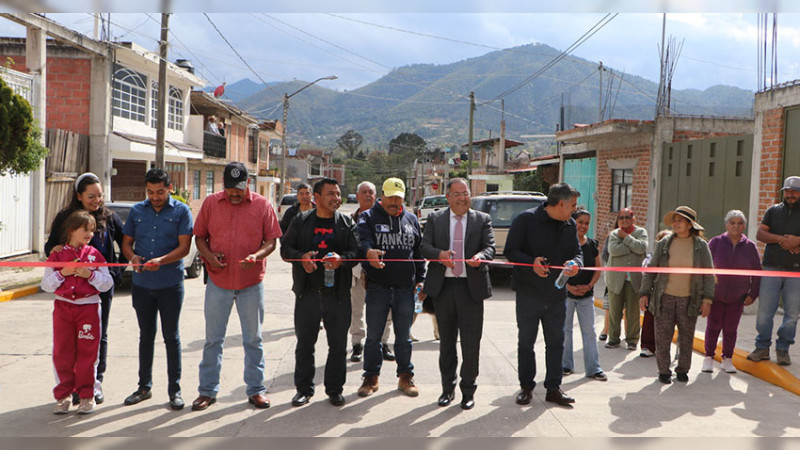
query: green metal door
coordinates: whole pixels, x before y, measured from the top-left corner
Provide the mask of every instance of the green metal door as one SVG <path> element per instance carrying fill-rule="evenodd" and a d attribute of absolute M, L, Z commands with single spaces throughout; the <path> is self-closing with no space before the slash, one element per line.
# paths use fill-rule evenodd
<path fill-rule="evenodd" d="M 783 161 L 783 165 L 781 187 L 784 178 L 791 176 L 800 176 L 800 108 L 786 108 L 785 133 L 785 137 Z M 779 199 L 781 199 L 780 194 L 776 193 Z"/>
<path fill-rule="evenodd" d="M 737 209 L 747 213 L 749 206 L 753 138 L 752 134 L 739 136 L 713 138 L 676 143 L 664 143 L 662 166 L 660 199 L 659 230 L 666 227 L 661 221 L 666 213 L 680 205 L 686 205 L 696 210 L 698 214 L 698 220 L 706 229 L 705 235 L 708 239 L 722 233 L 724 229 L 723 219 L 728 210 Z"/>
<path fill-rule="evenodd" d="M 582 206 L 590 212 L 593 218 L 588 235 L 594 237 L 596 210 L 595 202 L 596 182 L 596 157 L 586 157 L 588 158 L 571 159 L 565 160 L 564 167 L 564 181 L 582 193 L 578 199 L 578 205 Z"/>

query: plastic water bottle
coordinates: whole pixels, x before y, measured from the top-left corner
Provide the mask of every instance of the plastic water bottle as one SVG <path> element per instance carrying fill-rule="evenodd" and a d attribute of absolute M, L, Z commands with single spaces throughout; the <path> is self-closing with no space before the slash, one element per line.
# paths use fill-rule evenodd
<path fill-rule="evenodd" d="M 334 287 L 335 279 L 335 271 L 333 268 L 329 268 L 326 264 L 324 274 L 324 286 L 328 288 Z M 334 255 L 332 253 L 328 253 L 325 257 L 330 257 Z"/>
<path fill-rule="evenodd" d="M 414 299 L 414 313 L 418 314 L 422 312 L 423 306 L 423 302 L 420 298 L 420 294 L 422 289 L 419 285 L 415 290 Z"/>
<path fill-rule="evenodd" d="M 565 264 L 564 268 L 556 280 L 555 283 L 556 288 L 560 289 L 564 288 L 570 276 L 567 275 L 568 270 L 577 264 L 571 260 Z"/>

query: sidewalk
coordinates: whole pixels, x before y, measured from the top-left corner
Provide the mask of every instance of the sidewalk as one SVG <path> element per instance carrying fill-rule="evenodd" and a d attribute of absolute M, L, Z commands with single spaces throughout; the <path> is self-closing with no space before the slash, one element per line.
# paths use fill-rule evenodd
<path fill-rule="evenodd" d="M 350 363 L 345 392 L 347 404 L 339 408 L 329 405 L 322 386 L 326 341 L 322 332 L 317 347 L 317 394 L 306 407 L 292 408 L 294 359 L 293 308 L 290 267 L 271 255 L 265 283 L 266 313 L 264 331 L 268 395 L 273 407 L 259 411 L 247 403 L 242 378 L 243 354 L 237 316 L 230 318 L 218 402 L 204 412 L 170 411 L 167 404 L 165 355 L 161 337 L 156 340 L 153 399 L 126 408 L 121 401 L 136 388 L 138 330 L 128 290 L 118 292 L 113 303 L 109 333 L 109 365 L 104 386 L 107 401 L 92 416 L 53 416 L 51 348 L 52 295 L 40 293 L 0 304 L 0 322 L 5 338 L 0 354 L 0 436 L 153 437 L 324 437 L 503 437 L 514 436 L 581 437 L 627 436 L 654 437 L 700 436 L 705 437 L 800 436 L 800 402 L 798 396 L 741 372 L 731 375 L 716 370 L 711 374 L 700 373 L 702 355 L 694 354 L 689 384 L 661 385 L 656 379 L 655 360 L 638 357 L 638 352 L 600 347 L 600 362 L 610 379 L 604 383 L 583 378 L 581 351 L 575 352 L 576 374 L 565 378 L 562 388 L 576 399 L 575 408 L 564 408 L 543 401 L 544 342 L 540 335 L 536 345 L 538 376 L 532 404 L 522 408 L 513 402 L 518 390 L 514 296 L 506 284 L 495 286 L 495 296 L 486 302 L 484 333 L 475 409 L 463 412 L 459 407 L 460 393 L 451 407 L 441 408 L 435 404 L 441 390 L 438 369 L 438 341 L 432 340 L 432 328 L 427 315 L 419 318 L 412 332 L 422 340 L 414 344 L 413 359 L 420 396 L 412 399 L 396 390 L 395 363 L 384 364 L 380 390 L 369 398 L 359 398 L 355 392 L 360 384 L 361 364 Z M 183 396 L 188 405 L 197 396 L 198 369 L 204 338 L 202 279 L 187 280 L 181 324 L 183 355 Z M 755 316 L 743 316 L 737 347 L 749 351 L 753 343 Z M 800 355 L 793 351 L 792 373 L 798 374 Z M 581 339 L 575 326 L 574 347 L 581 349 Z M 602 314 L 596 314 L 596 330 L 602 327 Z M 697 328 L 701 332 L 706 321 L 700 319 Z"/>

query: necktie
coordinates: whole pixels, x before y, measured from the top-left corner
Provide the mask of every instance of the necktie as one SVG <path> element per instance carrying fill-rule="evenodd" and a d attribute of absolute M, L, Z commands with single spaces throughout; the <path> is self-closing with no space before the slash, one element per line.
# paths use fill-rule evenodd
<path fill-rule="evenodd" d="M 464 270 L 464 264 L 462 260 L 464 259 L 463 252 L 463 229 L 462 220 L 463 216 L 456 215 L 456 221 L 452 243 L 453 248 L 451 250 L 454 252 L 455 266 L 452 270 L 454 276 L 460 277 Z"/>

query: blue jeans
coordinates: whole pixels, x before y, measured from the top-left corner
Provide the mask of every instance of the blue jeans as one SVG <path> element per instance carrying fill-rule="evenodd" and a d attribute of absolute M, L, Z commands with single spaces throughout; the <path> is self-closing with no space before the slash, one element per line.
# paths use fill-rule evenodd
<path fill-rule="evenodd" d="M 599 364 L 597 342 L 594 327 L 594 302 L 593 295 L 579 299 L 568 296 L 566 300 L 566 317 L 564 325 L 564 332 L 565 336 L 563 356 L 562 357 L 562 367 L 567 369 L 574 370 L 573 353 L 573 335 L 574 313 L 577 311 L 578 321 L 582 337 L 584 366 L 586 376 L 590 377 L 602 371 Z"/>
<path fill-rule="evenodd" d="M 224 340 L 229 317 L 234 303 L 239 315 L 245 359 L 244 380 L 246 384 L 246 395 L 251 396 L 267 391 L 263 383 L 265 364 L 262 343 L 261 329 L 264 315 L 263 284 L 259 283 L 243 289 L 236 290 L 220 288 L 209 278 L 206 288 L 204 309 L 205 323 L 205 339 L 202 358 L 199 368 L 199 395 L 214 397 L 218 394 Z"/>
<path fill-rule="evenodd" d="M 413 317 L 414 302 L 413 297 L 413 286 L 402 288 L 389 287 L 373 283 L 368 283 L 366 291 L 366 312 L 367 334 L 364 350 L 364 376 L 375 376 L 380 375 L 383 360 L 381 339 L 386 323 L 388 313 L 391 311 L 394 326 L 395 340 L 395 353 L 397 365 L 397 374 L 406 373 L 413 375 L 414 366 L 411 362 L 412 346 L 410 338 L 410 328 Z"/>
<path fill-rule="evenodd" d="M 756 326 L 758 332 L 755 343 L 756 348 L 770 348 L 774 318 L 781 296 L 783 300 L 784 315 L 782 323 L 777 331 L 776 350 L 787 350 L 794 342 L 798 317 L 800 310 L 800 278 L 763 277 L 759 293 L 759 301 Z M 763 270 L 780 270 L 775 267 L 764 266 Z"/>
<path fill-rule="evenodd" d="M 152 370 L 154 355 L 154 344 L 157 327 L 158 317 L 160 314 L 162 335 L 164 340 L 166 349 L 168 380 L 168 392 L 169 396 L 180 392 L 181 364 L 181 347 L 179 329 L 179 320 L 184 294 L 184 287 L 182 283 L 172 287 L 160 289 L 150 289 L 136 285 L 132 285 L 132 302 L 135 310 L 140 331 L 139 340 L 139 390 L 148 391 L 152 388 Z"/>

